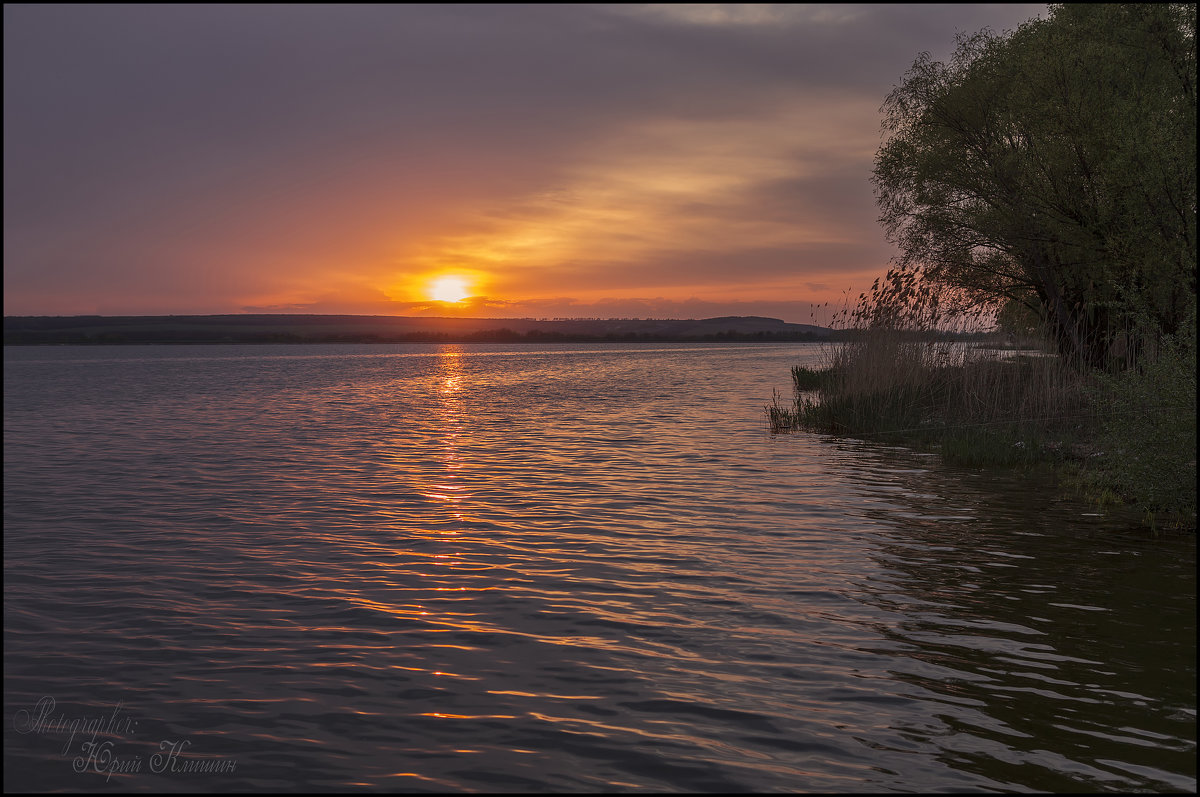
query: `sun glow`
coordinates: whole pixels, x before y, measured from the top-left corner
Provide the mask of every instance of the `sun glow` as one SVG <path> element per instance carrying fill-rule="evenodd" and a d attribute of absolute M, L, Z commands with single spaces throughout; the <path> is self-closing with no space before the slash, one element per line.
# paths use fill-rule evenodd
<path fill-rule="evenodd" d="M 452 303 L 457 303 L 471 295 L 470 287 L 466 278 L 454 275 L 445 275 L 437 278 L 430 282 L 427 290 L 430 298 L 437 301 Z"/>

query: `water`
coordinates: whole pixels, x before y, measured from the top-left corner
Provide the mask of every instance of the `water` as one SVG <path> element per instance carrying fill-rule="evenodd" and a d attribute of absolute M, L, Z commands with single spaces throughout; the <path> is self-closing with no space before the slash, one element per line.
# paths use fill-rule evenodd
<path fill-rule="evenodd" d="M 813 345 L 7 347 L 5 353 L 5 790 L 140 791 L 338 790 L 463 791 L 1195 791 L 1195 537 L 1153 536 L 1120 517 L 1099 517 L 1025 477 L 949 469 L 913 451 L 810 435 L 771 436 L 762 410 L 773 390 L 788 391 L 791 365 L 817 359 Z"/>

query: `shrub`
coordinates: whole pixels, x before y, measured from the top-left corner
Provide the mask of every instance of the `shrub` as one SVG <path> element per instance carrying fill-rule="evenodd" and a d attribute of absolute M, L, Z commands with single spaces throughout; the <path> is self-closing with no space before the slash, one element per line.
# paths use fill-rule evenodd
<path fill-rule="evenodd" d="M 1108 490 L 1150 511 L 1190 517 L 1194 526 L 1196 509 L 1196 335 L 1194 314 L 1191 322 L 1174 335 L 1166 337 L 1155 355 L 1146 358 L 1136 367 L 1114 374 L 1100 375 L 1091 397 L 1099 419 L 1096 443 L 1102 452 L 1083 473 L 1083 481 L 1093 492 Z"/>

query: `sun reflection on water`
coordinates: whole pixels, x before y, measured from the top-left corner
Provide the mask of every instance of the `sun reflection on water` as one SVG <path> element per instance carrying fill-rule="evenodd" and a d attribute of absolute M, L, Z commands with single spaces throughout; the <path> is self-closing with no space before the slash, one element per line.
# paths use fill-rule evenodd
<path fill-rule="evenodd" d="M 420 487 L 420 494 L 436 503 L 456 521 L 462 521 L 461 503 L 468 497 L 459 479 L 464 466 L 463 445 L 466 429 L 463 395 L 466 378 L 461 347 L 450 345 L 441 348 L 438 353 L 434 383 L 436 390 L 435 410 L 433 417 L 436 438 L 440 441 L 439 463 L 443 472 Z M 438 535 L 456 535 L 458 530 L 438 530 Z"/>
<path fill-rule="evenodd" d="M 459 347 L 449 346 L 441 350 L 438 365 L 440 376 L 438 418 L 445 443 L 446 465 L 448 469 L 455 470 L 461 467 L 461 455 L 457 444 L 459 439 L 464 433 L 464 412 L 462 391 L 465 378 L 462 353 Z"/>

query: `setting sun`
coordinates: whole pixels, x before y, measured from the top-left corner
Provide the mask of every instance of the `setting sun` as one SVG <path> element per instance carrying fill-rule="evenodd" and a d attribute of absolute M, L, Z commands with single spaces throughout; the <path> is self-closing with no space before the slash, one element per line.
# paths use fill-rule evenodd
<path fill-rule="evenodd" d="M 428 291 L 430 298 L 437 301 L 453 303 L 461 301 L 471 295 L 466 278 L 457 276 L 442 276 L 432 281 L 429 285 Z"/>

